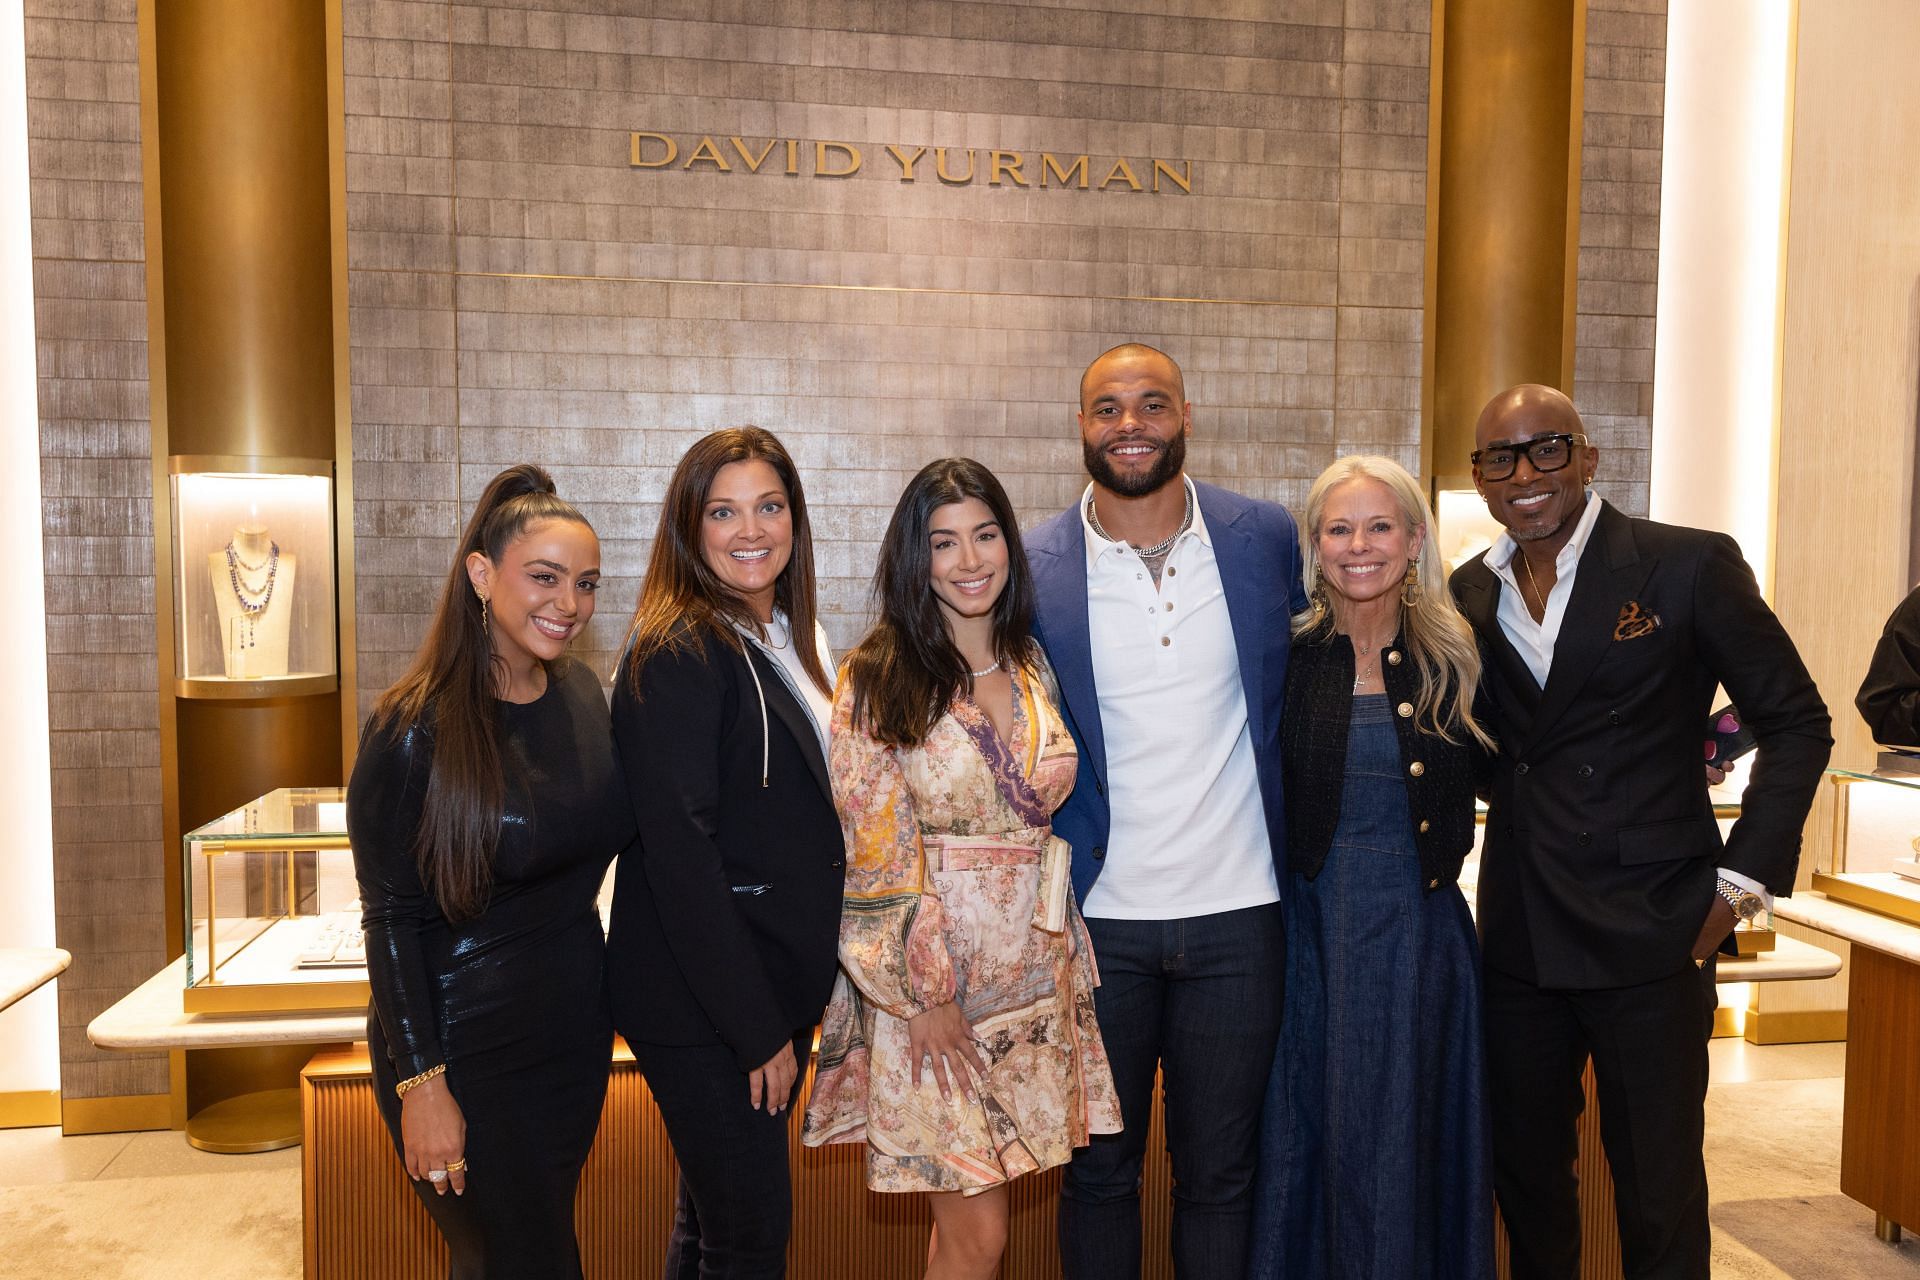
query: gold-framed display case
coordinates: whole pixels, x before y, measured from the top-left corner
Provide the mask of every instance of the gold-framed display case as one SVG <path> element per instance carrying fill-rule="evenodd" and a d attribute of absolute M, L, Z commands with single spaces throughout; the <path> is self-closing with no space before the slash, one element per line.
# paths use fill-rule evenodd
<path fill-rule="evenodd" d="M 183 838 L 186 981 L 182 1006 L 188 1013 L 250 1013 L 357 1008 L 366 1005 L 369 993 L 357 887 L 345 825 L 345 790 L 340 788 L 281 788 L 189 832 Z"/>
<path fill-rule="evenodd" d="M 1829 897 L 1920 925 L 1920 759 L 1900 753 L 1882 752 L 1872 773 L 1831 768 L 1827 776 L 1836 790 L 1831 848 L 1824 866 L 1816 866 L 1811 886 Z"/>
<path fill-rule="evenodd" d="M 334 464 L 329 460 L 192 455 L 169 458 L 176 695 L 188 698 L 257 698 L 330 692 L 338 687 L 335 600 Z"/>

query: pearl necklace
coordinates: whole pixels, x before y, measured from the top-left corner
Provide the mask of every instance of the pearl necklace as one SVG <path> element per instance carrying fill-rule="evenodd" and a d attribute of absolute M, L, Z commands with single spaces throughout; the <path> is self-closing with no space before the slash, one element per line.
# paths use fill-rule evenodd
<path fill-rule="evenodd" d="M 969 676 L 974 679 L 981 679 L 998 671 L 1002 668 L 1000 662 L 997 658 L 985 668 L 978 670 L 969 670 Z"/>

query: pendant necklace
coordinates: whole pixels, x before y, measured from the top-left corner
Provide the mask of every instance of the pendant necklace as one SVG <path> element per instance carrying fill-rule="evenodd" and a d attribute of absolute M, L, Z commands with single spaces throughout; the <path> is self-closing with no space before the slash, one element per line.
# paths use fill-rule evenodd
<path fill-rule="evenodd" d="M 277 542 L 270 542 L 267 558 L 259 564 L 247 564 L 241 557 L 234 543 L 230 540 L 224 549 L 232 591 L 242 611 L 249 619 L 256 618 L 269 607 L 274 589 L 280 552 Z M 253 573 L 265 569 L 265 579 L 257 587 L 242 578 L 242 569 Z"/>
<path fill-rule="evenodd" d="M 1523 597 L 1531 610 L 1534 602 L 1538 601 L 1540 613 L 1540 621 L 1544 621 L 1546 609 L 1545 597 L 1539 590 L 1525 552 L 1516 550 L 1516 555 L 1522 565 L 1522 570 L 1526 577 L 1526 586 L 1532 589 L 1530 599 L 1524 586 Z"/>

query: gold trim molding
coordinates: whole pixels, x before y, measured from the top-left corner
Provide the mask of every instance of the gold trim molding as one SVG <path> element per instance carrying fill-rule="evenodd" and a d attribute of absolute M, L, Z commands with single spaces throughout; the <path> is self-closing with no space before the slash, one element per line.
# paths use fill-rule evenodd
<path fill-rule="evenodd" d="M 61 1123 L 62 1115 L 60 1090 L 41 1090 L 0 1092 L 0 1129 L 6 1129 L 55 1126 Z"/>
<path fill-rule="evenodd" d="M 1746 1013 L 1745 1040 L 1756 1045 L 1767 1045 L 1843 1041 L 1847 1039 L 1848 1014 L 1846 1010 L 1786 1010 L 1772 1011 L 1751 1009 Z"/>
<path fill-rule="evenodd" d="M 93 1098 L 62 1098 L 60 1109 L 60 1122 L 65 1134 L 70 1135 L 173 1129 L 172 1096 L 164 1094 L 128 1095 Z"/>

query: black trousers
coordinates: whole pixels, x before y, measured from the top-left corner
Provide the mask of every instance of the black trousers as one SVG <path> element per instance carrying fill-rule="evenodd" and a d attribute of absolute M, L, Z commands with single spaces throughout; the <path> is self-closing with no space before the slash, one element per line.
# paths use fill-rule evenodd
<path fill-rule="evenodd" d="M 1076 1150 L 1063 1176 L 1057 1223 L 1062 1266 L 1066 1280 L 1127 1280 L 1141 1275 L 1142 1247 L 1140 1188 L 1157 1069 L 1162 1078 L 1166 1143 L 1173 1175 L 1172 1251 L 1179 1280 L 1245 1280 L 1261 1114 L 1280 1028 L 1285 982 L 1285 929 L 1280 902 L 1211 915 L 1161 921 L 1090 918 L 1087 922 L 1102 982 L 1095 992 L 1096 1013 L 1113 1074 L 1124 1127 L 1120 1134 L 1094 1135 L 1089 1145 Z"/>
<path fill-rule="evenodd" d="M 806 1073 L 813 1033 L 810 1028 L 795 1032 L 793 1047 L 798 1068 L 788 1108 L 777 1116 L 750 1105 L 748 1074 L 739 1070 L 730 1051 L 719 1044 L 690 1047 L 629 1043 L 669 1133 L 679 1170 L 675 1210 L 663 1273 L 667 1280 L 759 1280 L 784 1276 L 792 1206 L 787 1134 Z"/>
<path fill-rule="evenodd" d="M 1603 1144 L 1614 1179 L 1625 1275 L 1631 1280 L 1708 1280 L 1710 1269 L 1708 1195 L 1702 1148 L 1710 1039 L 1715 1005 L 1714 965 L 1638 986 L 1603 990 L 1551 990 L 1488 968 L 1484 976 L 1483 1023 L 1486 1037 L 1496 1196 L 1511 1240 L 1512 1280 L 1574 1280 L 1578 1270 L 1580 1230 L 1576 1176 L 1577 1120 L 1584 1102 L 1581 1077 L 1589 1056 L 1593 1060 Z"/>

